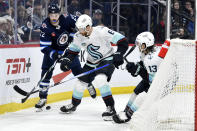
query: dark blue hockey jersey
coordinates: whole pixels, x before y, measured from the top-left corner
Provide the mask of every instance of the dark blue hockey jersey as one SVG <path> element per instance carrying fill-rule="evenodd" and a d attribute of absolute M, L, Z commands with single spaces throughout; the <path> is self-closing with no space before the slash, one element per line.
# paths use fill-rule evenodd
<path fill-rule="evenodd" d="M 44 53 L 48 54 L 53 50 L 63 51 L 67 48 L 68 44 L 68 42 L 64 42 L 68 40 L 68 38 L 69 37 L 65 37 L 65 35 L 72 34 L 74 30 L 75 26 L 75 23 L 78 17 L 73 15 L 63 16 L 65 15 L 60 15 L 59 20 L 59 25 L 56 27 L 51 24 L 49 18 L 46 18 L 42 23 L 42 25 L 40 29 L 40 46 L 43 47 L 41 51 Z M 67 40 L 65 40 L 66 38 Z"/>

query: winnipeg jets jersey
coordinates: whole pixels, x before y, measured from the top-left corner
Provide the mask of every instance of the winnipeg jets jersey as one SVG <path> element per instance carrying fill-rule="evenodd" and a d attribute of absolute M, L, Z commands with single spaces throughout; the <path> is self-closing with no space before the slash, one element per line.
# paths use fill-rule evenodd
<path fill-rule="evenodd" d="M 94 64 L 99 62 L 101 60 L 106 58 L 110 56 L 114 53 L 113 46 L 112 48 L 111 43 L 116 44 L 117 44 L 118 41 L 126 37 L 117 32 L 113 31 L 106 27 L 102 26 L 96 26 L 95 28 L 94 26 L 90 36 L 86 37 L 84 36 L 82 36 L 78 31 L 74 36 L 73 42 L 69 45 L 69 50 L 73 51 L 74 52 L 79 52 L 82 48 L 86 50 L 87 52 L 87 61 Z"/>
<path fill-rule="evenodd" d="M 159 54 L 161 48 L 159 47 L 155 47 L 155 51 L 153 52 L 151 52 L 146 55 L 142 54 L 141 57 L 141 61 L 143 61 L 143 63 L 149 75 L 149 82 L 152 83 L 154 77 L 156 72 L 158 71 L 159 66 L 163 59 L 157 55 Z"/>
<path fill-rule="evenodd" d="M 43 52 L 50 51 L 47 47 L 49 47 L 56 50 L 62 50 L 60 51 L 66 50 L 64 49 L 68 47 L 68 45 L 63 42 L 61 42 L 62 39 L 60 38 L 64 36 L 65 32 L 72 33 L 74 28 L 75 28 L 75 23 L 78 17 L 73 15 L 63 16 L 65 15 L 60 15 L 59 21 L 59 25 L 56 27 L 51 24 L 49 18 L 47 18 L 44 20 L 40 29 L 41 30 L 40 35 L 40 46 L 45 48 L 43 50 Z"/>

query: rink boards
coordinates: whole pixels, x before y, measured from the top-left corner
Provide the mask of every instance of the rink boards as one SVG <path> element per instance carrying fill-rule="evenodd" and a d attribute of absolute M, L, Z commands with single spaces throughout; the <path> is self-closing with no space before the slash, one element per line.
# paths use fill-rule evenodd
<path fill-rule="evenodd" d="M 39 45 L 16 45 L 10 46 L 0 46 L 0 65 L 1 69 L 0 76 L 0 114 L 7 112 L 11 112 L 27 108 L 34 106 L 38 99 L 38 93 L 34 94 L 23 104 L 19 103 L 23 97 L 19 94 L 14 91 L 13 88 L 14 85 L 18 85 L 21 88 L 29 92 L 33 87 L 37 85 L 37 83 L 40 79 L 42 59 L 44 55 L 40 51 Z M 125 62 L 120 68 L 115 70 L 110 82 L 111 88 L 113 94 L 124 94 L 132 92 L 134 88 L 141 79 L 140 77 L 133 78 L 125 69 Z M 60 85 L 54 87 L 49 90 L 48 103 L 56 102 L 62 100 L 70 99 L 72 95 L 72 90 L 76 79 L 70 81 Z M 73 77 L 72 73 L 67 74 L 63 73 L 59 68 L 60 64 L 57 64 L 53 74 L 53 79 L 51 80 L 51 84 L 60 80 L 63 81 Z M 139 55 L 135 49 L 132 54 L 128 56 L 128 61 L 138 61 Z M 86 53 L 82 50 L 79 57 L 80 61 L 82 65 L 85 63 Z M 87 89 L 84 93 L 84 97 L 89 96 Z M 100 95 L 98 88 L 97 90 L 98 95 Z"/>

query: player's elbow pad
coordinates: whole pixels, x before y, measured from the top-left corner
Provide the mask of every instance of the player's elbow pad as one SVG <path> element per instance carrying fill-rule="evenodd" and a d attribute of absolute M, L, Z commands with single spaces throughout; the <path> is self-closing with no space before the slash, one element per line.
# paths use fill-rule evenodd
<path fill-rule="evenodd" d="M 118 46 L 117 52 L 120 52 L 122 56 L 123 55 L 126 53 L 126 52 L 128 48 L 128 42 L 126 38 L 124 38 L 122 39 L 117 42 L 117 46 Z"/>
<path fill-rule="evenodd" d="M 170 41 L 166 40 L 162 46 L 162 47 L 158 55 L 159 57 L 164 58 L 168 51 L 168 49 L 170 45 Z"/>

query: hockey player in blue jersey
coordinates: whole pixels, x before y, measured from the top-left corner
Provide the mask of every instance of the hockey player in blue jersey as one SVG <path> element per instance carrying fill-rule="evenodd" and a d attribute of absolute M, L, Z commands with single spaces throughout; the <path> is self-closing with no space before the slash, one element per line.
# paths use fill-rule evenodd
<path fill-rule="evenodd" d="M 71 35 L 73 32 L 75 28 L 75 23 L 77 19 L 77 17 L 73 15 L 69 15 L 65 16 L 61 14 L 60 13 L 60 8 L 57 4 L 53 3 L 50 3 L 48 9 L 48 17 L 44 20 L 40 29 L 40 46 L 42 47 L 41 52 L 45 54 L 44 55 L 42 66 L 42 70 L 41 77 L 45 76 L 44 75 L 54 63 L 62 54 L 72 40 L 72 36 Z M 39 95 L 40 99 L 36 105 L 35 106 L 35 107 L 40 109 L 45 105 L 47 101 L 48 89 L 47 87 L 49 86 L 50 80 L 52 76 L 53 70 L 40 82 L 39 88 L 40 87 Z M 73 61 L 70 67 L 71 70 L 74 75 L 78 75 L 80 73 L 81 69 L 80 60 L 79 62 L 78 56 L 76 56 Z M 66 51 L 65 54 L 67 53 Z"/>

